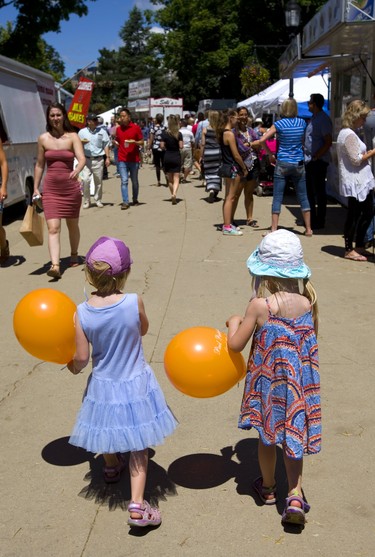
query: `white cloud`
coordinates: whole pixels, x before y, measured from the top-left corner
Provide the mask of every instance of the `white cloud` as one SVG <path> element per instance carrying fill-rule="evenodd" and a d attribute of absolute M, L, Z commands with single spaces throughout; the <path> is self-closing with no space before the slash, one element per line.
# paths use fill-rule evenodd
<path fill-rule="evenodd" d="M 154 33 L 165 34 L 166 31 L 162 28 L 161 27 L 153 26 L 150 30 L 150 32 Z"/>
<path fill-rule="evenodd" d="M 159 5 L 152 4 L 149 0 L 136 0 L 134 4 L 136 7 L 143 11 L 147 9 L 148 10 L 156 11 L 162 7 Z"/>

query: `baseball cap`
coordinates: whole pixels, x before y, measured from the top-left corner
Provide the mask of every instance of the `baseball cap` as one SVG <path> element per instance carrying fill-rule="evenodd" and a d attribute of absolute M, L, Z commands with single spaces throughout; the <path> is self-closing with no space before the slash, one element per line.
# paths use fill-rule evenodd
<path fill-rule="evenodd" d="M 254 123 L 263 123 L 263 120 L 262 119 L 258 117 L 258 119 L 257 117 L 254 121 Z"/>
<path fill-rule="evenodd" d="M 270 233 L 264 238 L 260 244 L 250 256 L 247 261 L 247 266 L 251 275 L 256 276 L 270 276 L 282 278 L 305 279 L 311 277 L 311 269 L 303 262 L 303 252 L 300 240 L 295 234 L 287 230 L 281 229 Z"/>
<path fill-rule="evenodd" d="M 87 116 L 87 120 L 97 120 L 98 118 L 98 116 L 97 115 L 93 113 L 89 113 Z"/>
<path fill-rule="evenodd" d="M 86 265 L 91 270 L 95 270 L 94 265 L 97 262 L 103 262 L 109 265 L 111 267 L 104 273 L 109 275 L 114 276 L 129 270 L 131 265 L 133 262 L 130 255 L 130 250 L 121 240 L 111 237 L 101 236 L 90 248 L 86 255 Z"/>

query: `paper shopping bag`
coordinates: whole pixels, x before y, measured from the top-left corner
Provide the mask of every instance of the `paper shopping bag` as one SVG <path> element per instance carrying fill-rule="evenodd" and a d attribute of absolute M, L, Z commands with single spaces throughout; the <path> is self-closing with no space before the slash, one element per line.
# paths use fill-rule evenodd
<path fill-rule="evenodd" d="M 36 208 L 33 204 L 33 206 L 28 205 L 23 221 L 20 228 L 20 232 L 30 246 L 39 246 L 43 244 L 44 219 L 41 215 L 37 213 Z"/>

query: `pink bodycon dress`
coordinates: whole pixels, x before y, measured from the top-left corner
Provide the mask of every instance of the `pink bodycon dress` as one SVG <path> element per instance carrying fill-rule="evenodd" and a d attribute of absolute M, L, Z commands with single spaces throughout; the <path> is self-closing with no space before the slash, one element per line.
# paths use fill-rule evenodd
<path fill-rule="evenodd" d="M 82 199 L 80 183 L 76 180 L 71 180 L 69 176 L 73 169 L 74 159 L 74 153 L 69 150 L 45 150 L 45 158 L 47 165 L 47 170 L 43 184 L 43 206 L 46 220 L 57 218 L 78 218 Z"/>

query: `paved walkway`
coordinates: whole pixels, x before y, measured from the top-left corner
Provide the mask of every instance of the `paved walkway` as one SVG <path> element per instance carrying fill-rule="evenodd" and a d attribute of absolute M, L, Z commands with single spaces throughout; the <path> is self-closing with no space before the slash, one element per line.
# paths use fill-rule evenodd
<path fill-rule="evenodd" d="M 243 384 L 214 399 L 195 399 L 182 395 L 168 382 L 163 369 L 163 353 L 171 337 L 189 326 L 213 326 L 225 331 L 225 320 L 231 313 L 243 312 L 251 292 L 245 260 L 261 239 L 262 231 L 243 227 L 243 237 L 224 237 L 216 228 L 221 222 L 221 203 L 207 204 L 205 192 L 196 178 L 180 187 L 178 204 L 172 207 L 166 187 L 151 187 L 155 181 L 154 170 L 148 164 L 140 173 L 140 206 L 121 212 L 119 179 L 111 178 L 105 182 L 104 207 L 82 211 L 80 254 L 84 254 L 96 238 L 103 234 L 121 237 L 130 247 L 134 263 L 128 283 L 129 290 L 142 293 L 151 328 L 144 340 L 145 352 L 180 423 L 177 432 L 151 454 L 147 496 L 159 500 L 164 522 L 156 531 L 133 533 L 126 525 L 129 484 L 126 473 L 118 486 L 106 487 L 101 478 L 102 459 L 70 447 L 67 441 L 79 408 L 88 372 L 74 377 L 60 366 L 36 360 L 22 349 L 13 335 L 12 320 L 15 304 L 30 290 L 47 286 L 63 291 L 79 304 L 84 298 L 84 275 L 81 267 L 68 269 L 69 249 L 65 227 L 62 238 L 64 273 L 61 281 L 52 283 L 45 273 L 49 263 L 47 246 L 30 248 L 18 233 L 19 221 L 6 226 L 12 255 L 8 265 L 0 270 L 2 301 L 0 312 L 1 379 L 0 383 L 1 457 L 0 557 L 124 557 L 129 555 L 220 557 L 231 555 L 288 556 L 373 556 L 375 544 L 374 469 L 374 294 L 375 267 L 372 262 L 358 263 L 344 260 L 341 233 L 345 212 L 338 204 L 328 207 L 329 226 L 324 234 L 301 238 L 320 301 L 320 350 L 324 430 L 322 454 L 306 458 L 304 488 L 312 508 L 307 526 L 299 536 L 288 532 L 279 524 L 286 490 L 281 458 L 278 463 L 279 497 L 278 507 L 260 507 L 249 486 L 257 475 L 256 434 L 236 429 Z M 303 229 L 295 223 L 300 214 L 293 198 L 286 198 L 279 223 L 303 234 Z M 263 229 L 269 225 L 271 197 L 256 198 L 255 216 Z M 238 209 L 238 221 L 244 223 L 242 199 Z"/>

